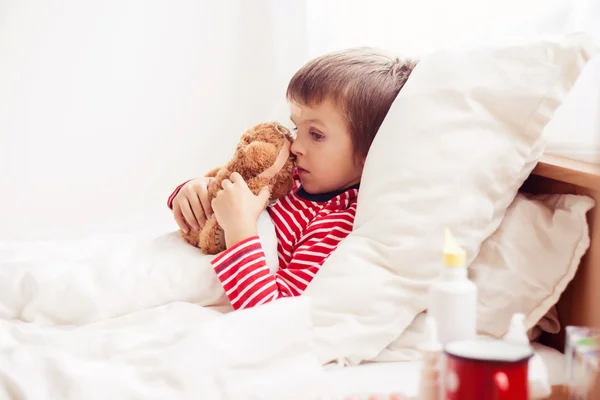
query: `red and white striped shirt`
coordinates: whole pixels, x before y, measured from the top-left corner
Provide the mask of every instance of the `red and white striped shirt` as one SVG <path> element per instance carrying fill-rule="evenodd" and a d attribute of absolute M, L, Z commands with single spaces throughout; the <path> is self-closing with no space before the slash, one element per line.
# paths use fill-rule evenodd
<path fill-rule="evenodd" d="M 240 309 L 252 307 L 283 297 L 299 296 L 303 293 L 324 262 L 343 239 L 351 232 L 356 212 L 358 189 L 358 185 L 337 192 L 313 195 L 306 192 L 301 186 L 298 174 L 294 173 L 294 189 L 267 209 L 274 224 L 278 243 L 277 248 L 278 252 L 279 268 L 275 274 L 271 274 L 258 236 L 248 238 L 227 249 L 212 260 L 212 264 L 234 309 Z M 182 185 L 181 184 L 169 198 L 168 205 L 172 209 L 172 200 Z"/>

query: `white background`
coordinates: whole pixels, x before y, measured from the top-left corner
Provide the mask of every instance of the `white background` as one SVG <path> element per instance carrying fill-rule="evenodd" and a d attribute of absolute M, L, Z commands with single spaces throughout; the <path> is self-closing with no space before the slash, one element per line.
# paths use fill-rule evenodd
<path fill-rule="evenodd" d="M 165 203 L 172 189 L 183 180 L 196 176 L 229 159 L 240 133 L 249 125 L 272 118 L 285 119 L 285 90 L 288 79 L 308 59 L 329 50 L 356 45 L 375 45 L 400 54 L 420 56 L 440 46 L 509 35 L 564 33 L 584 29 L 600 37 L 600 0 L 522 0 L 332 1 L 314 0 L 300 1 L 254 0 L 250 1 L 52 0 L 0 0 L 0 239 L 70 236 L 112 230 L 118 227 L 138 228 L 157 215 L 176 229 Z"/>
<path fill-rule="evenodd" d="M 278 101 L 284 103 L 286 82 L 307 57 L 293 44 L 302 43 L 304 26 L 301 3 L 277 7 L 277 1 L 151 1 L 12 0 L 0 2 L 0 215 L 0 237 L 17 238 L 86 233 L 94 229 L 112 229 L 114 223 L 132 217 L 144 219 L 148 210 L 161 210 L 171 219 L 165 203 L 172 189 L 183 180 L 199 175 L 229 158 L 241 132 L 248 126 L 272 117 Z"/>

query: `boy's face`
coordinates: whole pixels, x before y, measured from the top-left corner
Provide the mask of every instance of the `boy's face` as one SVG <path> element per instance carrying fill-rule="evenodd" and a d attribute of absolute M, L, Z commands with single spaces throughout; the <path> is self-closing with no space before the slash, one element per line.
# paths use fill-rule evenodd
<path fill-rule="evenodd" d="M 290 102 L 291 119 L 297 129 L 297 136 L 291 147 L 291 151 L 296 157 L 296 164 L 303 187 L 307 192 L 312 194 L 325 193 L 346 188 L 360 182 L 364 162 L 364 158 L 355 157 L 350 134 L 344 117 L 341 111 L 334 102 L 326 100 L 317 106 L 311 107 L 300 103 Z"/>

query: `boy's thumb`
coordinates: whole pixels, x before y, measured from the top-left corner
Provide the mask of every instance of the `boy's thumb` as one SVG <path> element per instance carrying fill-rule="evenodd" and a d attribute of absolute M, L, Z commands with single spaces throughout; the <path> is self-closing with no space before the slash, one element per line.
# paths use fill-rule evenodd
<path fill-rule="evenodd" d="M 258 193 L 258 197 L 265 201 L 265 205 L 268 201 L 270 196 L 270 190 L 268 186 L 264 186 L 266 187 L 261 188 L 260 192 Z"/>

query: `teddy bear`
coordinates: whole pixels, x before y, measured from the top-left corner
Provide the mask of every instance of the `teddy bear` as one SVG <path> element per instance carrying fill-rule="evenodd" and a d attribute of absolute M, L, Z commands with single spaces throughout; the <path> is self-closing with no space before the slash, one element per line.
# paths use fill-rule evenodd
<path fill-rule="evenodd" d="M 221 189 L 221 184 L 224 179 L 228 179 L 233 172 L 239 173 L 253 193 L 257 195 L 262 188 L 266 186 L 270 189 L 269 203 L 272 203 L 284 196 L 293 188 L 293 182 L 294 156 L 289 152 L 293 139 L 289 130 L 277 122 L 262 122 L 248 129 L 242 134 L 232 158 L 225 166 L 215 168 L 204 176 L 211 178 L 208 185 L 208 198 L 211 202 Z M 212 255 L 220 253 L 226 249 L 224 233 L 213 214 L 200 230 L 191 230 L 187 233 L 179 231 L 185 241 L 201 249 L 203 253 Z"/>

